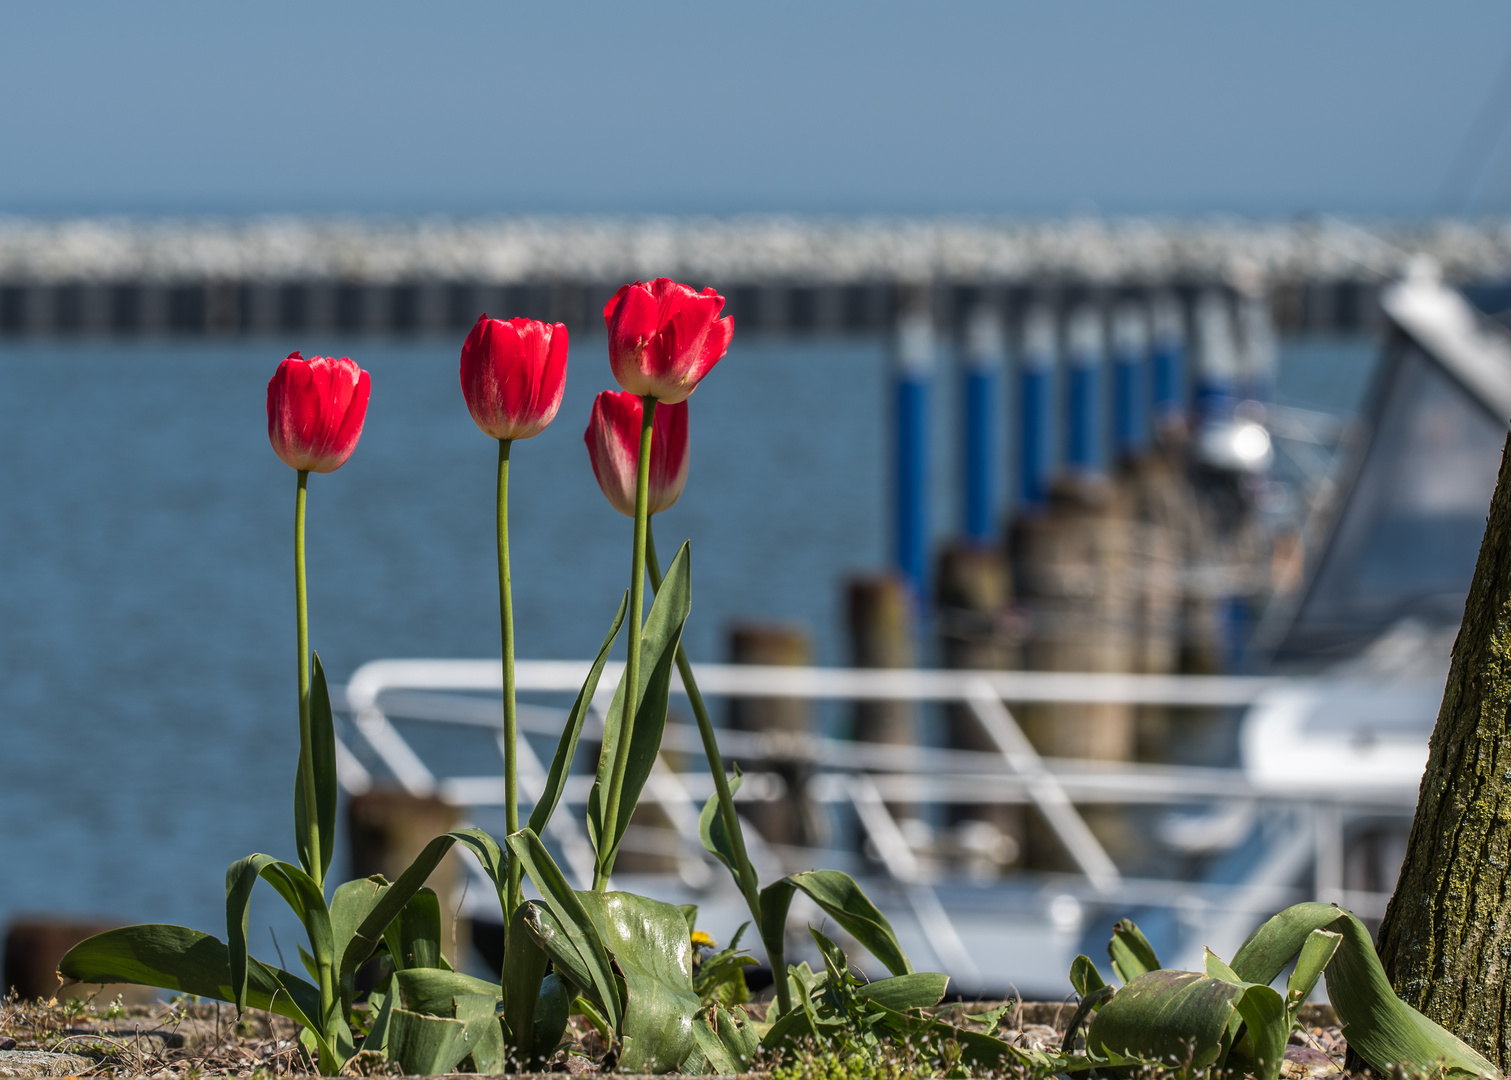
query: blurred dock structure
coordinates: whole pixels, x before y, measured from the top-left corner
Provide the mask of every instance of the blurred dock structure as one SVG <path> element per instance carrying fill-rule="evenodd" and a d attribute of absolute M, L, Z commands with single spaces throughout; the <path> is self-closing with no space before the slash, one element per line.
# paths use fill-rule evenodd
<path fill-rule="evenodd" d="M 386 220 L 275 218 L 232 220 L 0 219 L 0 334 L 224 334 L 339 331 L 401 334 L 465 330 L 481 310 L 550 319 L 597 329 L 605 300 L 625 281 L 661 275 L 721 289 L 743 332 L 884 332 L 894 327 L 910 290 L 925 289 L 934 321 L 952 337 L 964 338 L 972 310 L 986 297 L 1015 319 L 1036 303 L 1073 304 L 1155 289 L 1189 294 L 1217 286 L 1264 294 L 1279 331 L 1368 331 L 1376 317 L 1378 287 L 1402 273 L 1409 253 L 1429 256 L 1451 283 L 1499 280 L 1511 274 L 1511 221 L 1354 224 L 1332 219 L 1287 221 L 1116 219 L 533 218 Z"/>

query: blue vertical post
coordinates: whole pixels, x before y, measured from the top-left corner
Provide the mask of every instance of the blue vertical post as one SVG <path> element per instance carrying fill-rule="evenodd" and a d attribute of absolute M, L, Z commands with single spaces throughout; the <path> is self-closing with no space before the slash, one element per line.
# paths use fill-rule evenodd
<path fill-rule="evenodd" d="M 1025 313 L 1019 368 L 1018 506 L 1021 511 L 1031 513 L 1041 510 L 1047 503 L 1049 484 L 1053 467 L 1053 381 L 1058 349 L 1058 338 L 1053 310 L 1046 305 L 1037 303 Z"/>
<path fill-rule="evenodd" d="M 967 539 L 984 544 L 992 542 L 997 522 L 998 460 L 998 420 L 1003 343 L 1000 314 L 993 306 L 982 304 L 972 312 L 966 330 L 962 400 L 964 441 L 963 451 L 963 526 Z"/>
<path fill-rule="evenodd" d="M 1230 302 L 1222 292 L 1212 289 L 1203 293 L 1198 300 L 1196 309 L 1197 357 L 1196 410 L 1199 424 L 1223 423 L 1230 419 L 1238 402 L 1239 359 Z"/>
<path fill-rule="evenodd" d="M 1160 427 L 1184 422 L 1187 408 L 1185 358 L 1185 323 L 1183 307 L 1178 297 L 1168 292 L 1155 297 L 1151 305 L 1152 325 L 1152 351 L 1151 360 L 1152 404 L 1155 423 Z"/>
<path fill-rule="evenodd" d="M 895 556 L 898 569 L 911 588 L 915 602 L 921 606 L 927 599 L 928 522 L 929 518 L 928 479 L 928 416 L 934 345 L 931 319 L 925 311 L 905 311 L 898 323 L 894 366 L 895 446 Z"/>
<path fill-rule="evenodd" d="M 1147 312 L 1143 305 L 1130 300 L 1117 305 L 1113 319 L 1114 422 L 1114 444 L 1119 460 L 1131 460 L 1141 455 L 1147 447 L 1149 430 L 1148 411 L 1150 400 L 1148 373 L 1149 333 Z"/>
<path fill-rule="evenodd" d="M 1105 338 L 1101 312 L 1091 304 L 1083 304 L 1073 311 L 1067 329 L 1066 442 L 1066 464 L 1071 472 L 1087 475 L 1101 472 L 1101 438 L 1103 421 L 1102 390 L 1105 361 Z"/>

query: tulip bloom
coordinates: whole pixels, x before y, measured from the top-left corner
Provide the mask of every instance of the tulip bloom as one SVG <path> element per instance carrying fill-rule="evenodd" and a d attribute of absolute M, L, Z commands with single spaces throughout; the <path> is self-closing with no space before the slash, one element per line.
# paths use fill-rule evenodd
<path fill-rule="evenodd" d="M 602 391 L 595 400 L 584 439 L 598 484 L 612 506 L 623 515 L 634 518 L 638 460 L 643 411 L 642 399 L 632 392 Z M 654 415 L 649 474 L 648 513 L 655 514 L 672 506 L 680 497 L 688 475 L 688 407 L 685 401 L 672 405 L 661 404 Z"/>
<path fill-rule="evenodd" d="M 514 440 L 532 437 L 549 425 L 559 409 L 564 389 L 568 347 L 567 327 L 517 317 L 509 320 L 489 319 L 486 314 L 479 318 L 462 347 L 460 366 L 461 385 L 470 413 L 480 429 L 497 440 Z"/>
<path fill-rule="evenodd" d="M 700 381 L 726 354 L 733 332 L 733 317 L 718 318 L 725 299 L 711 287 L 699 292 L 663 277 L 650 282 L 638 282 L 623 286 L 603 309 L 608 332 L 611 368 L 620 387 L 634 395 L 654 397 L 666 405 L 685 401 Z"/>
<path fill-rule="evenodd" d="M 275 452 L 286 465 L 302 472 L 330 473 L 341 467 L 349 459 L 362 433 L 370 392 L 370 375 L 349 358 L 314 357 L 306 361 L 297 350 L 282 362 L 268 385 L 267 402 L 269 439 Z"/>

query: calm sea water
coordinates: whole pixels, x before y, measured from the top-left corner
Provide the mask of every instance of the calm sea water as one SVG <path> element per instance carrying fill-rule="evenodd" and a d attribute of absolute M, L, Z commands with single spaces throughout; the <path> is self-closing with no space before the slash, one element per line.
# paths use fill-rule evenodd
<path fill-rule="evenodd" d="M 499 652 L 493 529 L 494 444 L 473 426 L 457 388 L 457 340 L 395 342 L 315 341 L 6 343 L 0 353 L 0 819 L 0 923 L 22 912 L 66 912 L 140 921 L 172 921 L 223 934 L 223 867 L 253 850 L 292 857 L 290 792 L 296 755 L 291 537 L 295 477 L 267 447 L 265 382 L 288 349 L 351 355 L 373 373 L 373 395 L 364 438 L 347 467 L 310 480 L 308 548 L 312 642 L 337 682 L 366 660 L 394 656 L 493 657 Z M 686 639 L 694 659 L 721 659 L 728 623 L 742 617 L 804 623 L 812 632 L 819 663 L 843 661 L 838 602 L 844 573 L 880 565 L 886 557 L 886 363 L 881 345 L 864 341 L 740 341 L 692 400 L 693 468 L 683 500 L 655 520 L 664 557 L 685 537 L 694 543 L 694 608 Z M 555 424 L 513 452 L 511 531 L 519 655 L 531 658 L 585 657 L 597 646 L 627 581 L 629 524 L 597 492 L 581 437 L 593 394 L 612 385 L 601 337 L 574 341 L 565 400 Z M 1346 412 L 1374 355 L 1368 344 L 1289 346 L 1282 357 L 1281 397 Z M 947 533 L 958 514 L 952 479 L 952 386 L 942 378 L 936 396 L 935 529 Z"/>

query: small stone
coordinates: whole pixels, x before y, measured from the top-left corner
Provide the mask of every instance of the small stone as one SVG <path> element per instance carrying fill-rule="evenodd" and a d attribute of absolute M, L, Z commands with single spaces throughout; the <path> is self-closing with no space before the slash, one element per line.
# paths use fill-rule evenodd
<path fill-rule="evenodd" d="M 95 1061 L 77 1055 L 26 1050 L 5 1049 L 0 1051 L 0 1078 L 19 1078 L 75 1076 L 95 1067 Z"/>
<path fill-rule="evenodd" d="M 1281 1075 L 1292 1080 L 1311 1080 L 1327 1076 L 1338 1076 L 1341 1071 L 1336 1063 L 1324 1053 L 1311 1047 L 1299 1046 L 1288 1046 L 1285 1052 L 1285 1059 L 1282 1064 Z"/>
<path fill-rule="evenodd" d="M 0 1038 L 0 1050 L 12 1050 L 16 1048 L 17 1044 L 15 1038 L 6 1037 L 4 1038 Z"/>
<path fill-rule="evenodd" d="M 1019 1034 L 1019 1044 L 1035 1050 L 1057 1050 L 1063 1040 L 1063 1035 L 1050 1026 L 1039 1024 L 1025 1024 Z"/>

